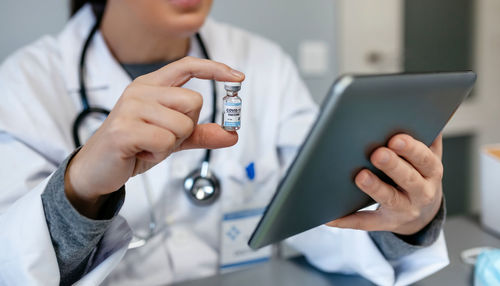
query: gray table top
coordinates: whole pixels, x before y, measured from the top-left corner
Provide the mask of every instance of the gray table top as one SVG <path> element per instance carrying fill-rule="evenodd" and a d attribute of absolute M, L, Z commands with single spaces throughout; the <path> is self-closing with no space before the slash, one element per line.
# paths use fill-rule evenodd
<path fill-rule="evenodd" d="M 243 286 L 248 285 L 316 285 L 320 286 L 327 285 L 374 285 L 360 276 L 355 276 L 321 272 L 313 267 L 301 256 L 293 259 L 283 260 L 273 260 L 246 270 L 210 277 L 204 279 L 184 282 L 176 285 L 181 286 L 199 286 L 220 285 L 224 286 L 235 285 Z M 475 247 L 487 246 L 500 248 L 500 236 L 496 237 L 482 229 L 477 221 L 471 218 L 462 216 L 448 218 L 444 228 L 445 235 L 447 242 L 450 260 L 450 265 L 444 269 L 416 283 L 417 286 L 436 285 L 471 285 L 473 271 L 473 267 L 465 264 L 461 261 L 460 254 L 463 250 Z"/>
<path fill-rule="evenodd" d="M 302 256 L 284 260 L 273 260 L 248 269 L 238 271 L 226 274 L 218 275 L 198 280 L 189 281 L 177 284 L 175 286 L 233 286 L 253 286 L 257 285 L 262 286 L 275 286 L 284 285 L 288 286 L 301 285 L 328 286 L 375 285 L 360 276 L 356 276 L 322 272 L 313 267 Z"/>
<path fill-rule="evenodd" d="M 448 218 L 445 224 L 444 229 L 448 250 L 450 260 L 450 264 L 442 270 L 416 283 L 417 286 L 436 285 L 451 285 L 455 286 L 468 285 L 472 285 L 473 273 L 473 266 L 463 263 L 460 256 L 461 252 L 467 249 L 486 246 L 500 248 L 500 236 L 492 234 L 484 230 L 480 225 L 478 220 L 473 218 L 462 216 Z"/>

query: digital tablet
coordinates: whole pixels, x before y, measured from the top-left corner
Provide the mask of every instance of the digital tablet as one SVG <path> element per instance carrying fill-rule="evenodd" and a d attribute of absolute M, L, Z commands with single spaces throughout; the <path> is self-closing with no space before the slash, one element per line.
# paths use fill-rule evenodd
<path fill-rule="evenodd" d="M 340 78 L 333 84 L 329 93 L 322 104 L 320 113 L 293 163 L 280 183 L 274 196 L 248 242 L 251 248 L 256 249 L 284 239 L 354 212 L 373 203 L 370 197 L 357 188 L 354 182 L 355 175 L 363 168 L 368 168 L 388 183 L 392 182 L 369 162 L 370 155 L 377 147 L 385 145 L 392 136 L 399 133 L 406 133 L 430 146 L 471 90 L 476 80 L 476 75 L 472 72 L 454 72 L 450 73 L 402 74 L 363 76 L 348 75 Z"/>

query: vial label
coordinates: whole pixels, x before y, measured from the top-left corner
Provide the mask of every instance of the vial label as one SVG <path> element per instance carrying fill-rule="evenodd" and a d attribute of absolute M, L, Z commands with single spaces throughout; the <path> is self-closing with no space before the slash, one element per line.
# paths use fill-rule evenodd
<path fill-rule="evenodd" d="M 240 127 L 241 121 L 240 122 L 241 114 L 240 116 L 241 110 L 241 102 L 236 103 L 232 102 L 226 102 L 225 101 L 224 106 L 223 126 L 230 127 Z"/>

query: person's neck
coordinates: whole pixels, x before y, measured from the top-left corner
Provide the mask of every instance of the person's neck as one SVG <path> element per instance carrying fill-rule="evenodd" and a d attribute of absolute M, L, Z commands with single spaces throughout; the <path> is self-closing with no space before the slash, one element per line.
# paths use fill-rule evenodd
<path fill-rule="evenodd" d="M 189 48 L 189 37 L 170 37 L 167 35 L 162 35 L 156 34 L 143 26 L 128 20 L 132 17 L 124 13 L 127 11 L 120 11 L 118 7 L 107 7 L 106 12 L 104 13 L 100 29 L 104 39 L 115 58 L 121 63 L 134 64 L 168 62 L 179 59 L 187 55 Z"/>

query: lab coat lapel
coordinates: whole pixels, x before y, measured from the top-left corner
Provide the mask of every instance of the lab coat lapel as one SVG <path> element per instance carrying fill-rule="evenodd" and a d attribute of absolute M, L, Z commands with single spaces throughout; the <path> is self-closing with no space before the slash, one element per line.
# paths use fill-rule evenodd
<path fill-rule="evenodd" d="M 107 46 L 101 33 L 97 32 L 89 46 L 86 58 L 85 74 L 86 86 L 88 93 L 89 101 L 92 106 L 97 106 L 111 109 L 114 105 L 126 87 L 131 82 L 130 78 L 113 56 Z M 63 74 L 65 81 L 66 87 L 76 106 L 81 108 L 81 104 L 78 93 L 79 89 L 78 71 L 80 58 L 84 43 L 88 36 L 95 22 L 95 18 L 90 5 L 85 5 L 70 21 L 58 39 L 61 47 L 61 54 L 63 62 Z M 200 34 L 212 60 L 222 62 L 234 68 L 238 69 L 238 67 L 235 54 L 223 42 L 219 41 L 214 28 L 215 24 L 213 20 L 208 19 L 200 30 Z M 217 95 L 223 94 L 223 83 L 217 83 Z M 218 100 L 217 110 L 222 110 L 221 101 Z"/>
<path fill-rule="evenodd" d="M 226 44 L 228 43 L 225 41 L 221 41 L 221 35 L 217 33 L 216 25 L 219 25 L 213 19 L 208 18 L 203 25 L 199 31 L 199 33 L 207 50 L 209 56 L 211 60 L 223 63 L 235 69 L 239 69 L 237 62 L 234 52 Z M 217 110 L 219 113 L 222 109 L 222 98 L 225 93 L 224 86 L 224 82 L 216 82 L 217 96 Z"/>
<path fill-rule="evenodd" d="M 90 104 L 93 106 L 103 107 L 107 109 L 112 109 L 112 108 L 126 87 L 131 82 L 130 78 L 112 55 L 105 42 L 100 32 L 97 32 L 91 42 L 87 52 L 85 70 L 85 76 L 86 86 Z M 78 77 L 79 63 L 83 45 L 95 22 L 95 18 L 90 6 L 86 5 L 72 18 L 65 29 L 61 34 L 58 39 L 60 43 L 64 69 L 63 74 L 68 92 L 75 102 L 77 106 L 81 107 L 78 91 L 79 91 L 79 81 Z"/>
<path fill-rule="evenodd" d="M 224 38 L 220 35 L 221 31 L 220 29 L 217 29 L 217 25 L 222 25 L 217 23 L 212 19 L 208 18 L 205 23 L 201 28 L 199 32 L 206 47 L 209 55 L 212 60 L 216 61 L 221 62 L 230 66 L 233 68 L 237 68 L 238 61 L 235 53 L 236 51 L 230 49 L 228 45 L 227 39 L 224 39 L 228 35 L 224 35 Z"/>

